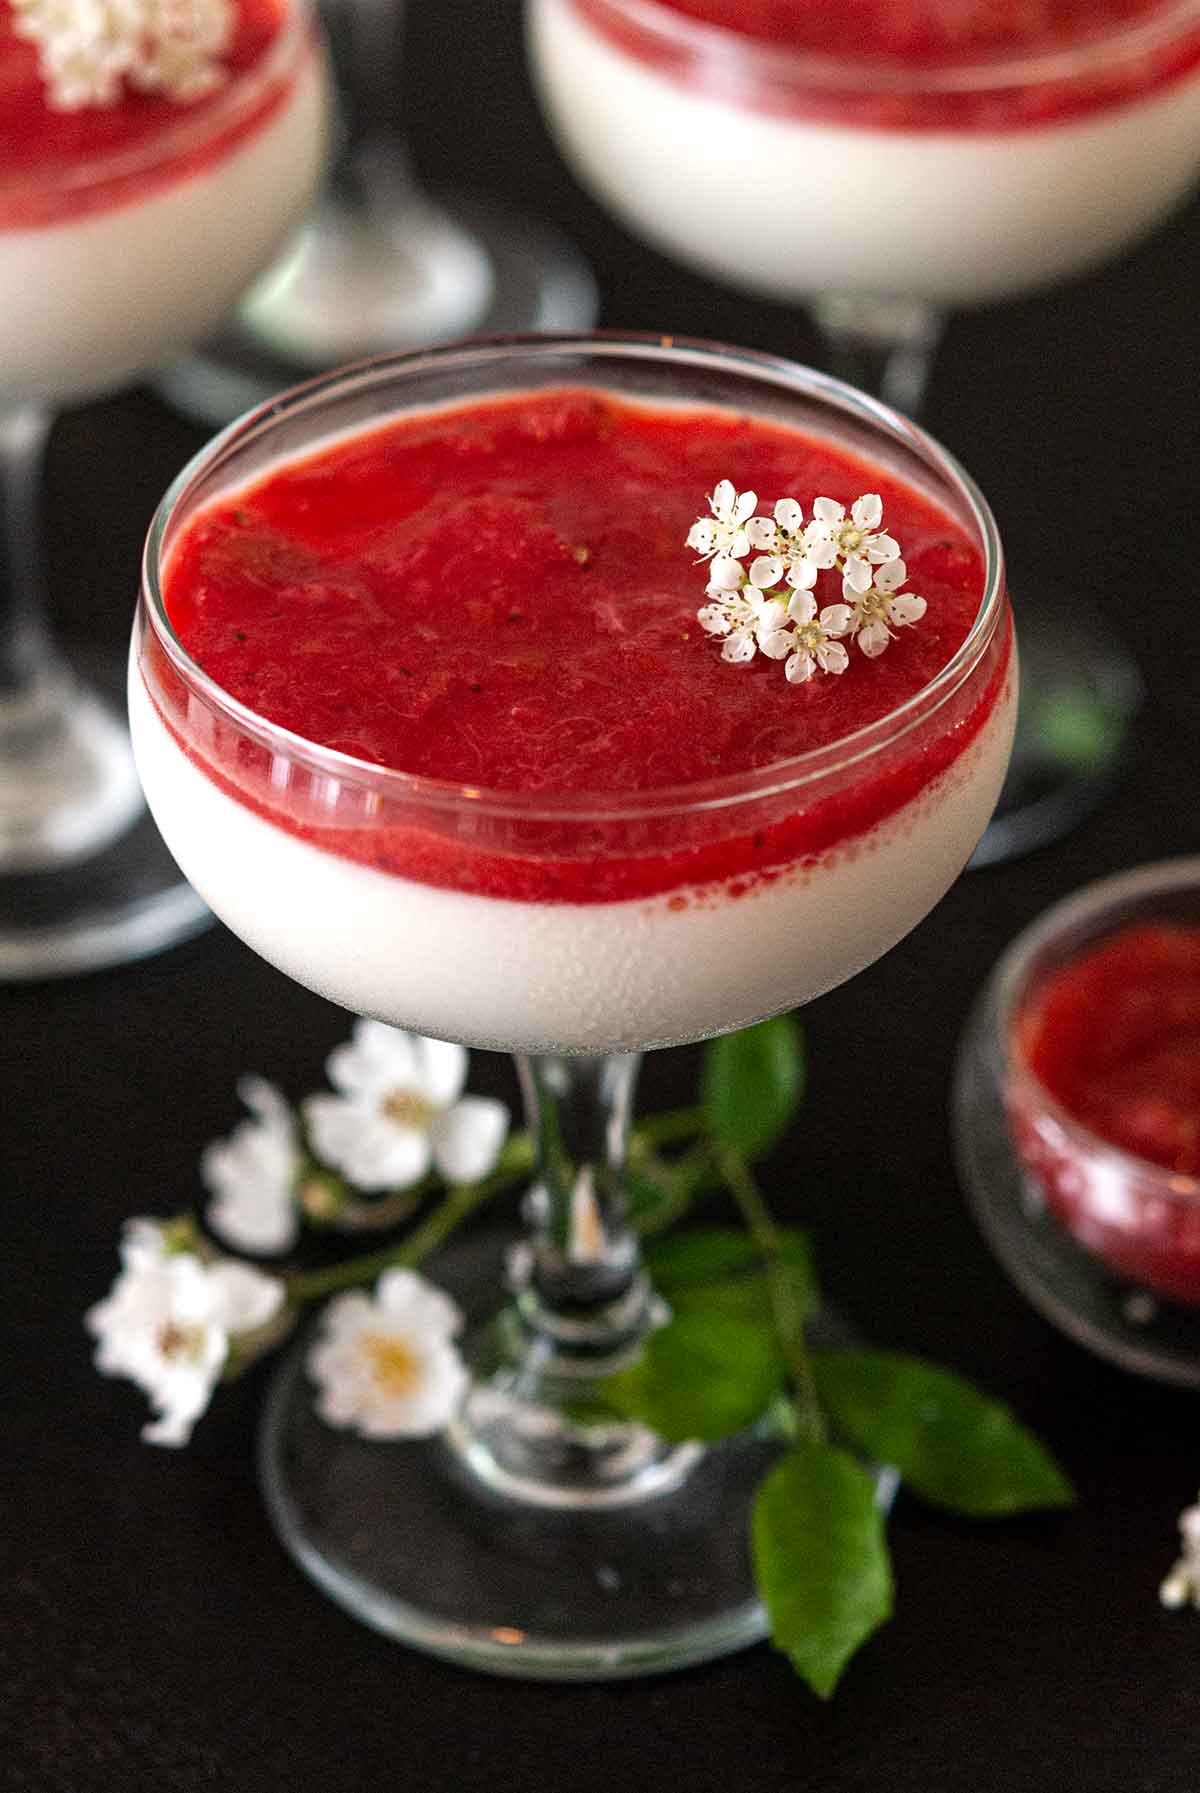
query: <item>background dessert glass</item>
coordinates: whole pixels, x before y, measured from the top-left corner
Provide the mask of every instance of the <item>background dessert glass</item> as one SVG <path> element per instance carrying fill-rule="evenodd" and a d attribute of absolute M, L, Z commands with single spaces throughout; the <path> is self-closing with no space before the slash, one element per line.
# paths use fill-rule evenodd
<path fill-rule="evenodd" d="M 1132 1370 L 1196 1388 L 1200 1381 L 1200 1180 L 1141 1157 L 1101 1137 L 1062 1107 L 1014 1048 L 1014 1023 L 1043 980 L 1110 936 L 1138 923 L 1200 925 L 1200 859 L 1187 856 L 1102 879 L 1060 902 L 1019 935 L 999 961 L 975 1007 L 959 1052 L 953 1098 L 956 1150 L 969 1203 L 988 1242 L 1019 1288 L 1046 1317 L 1077 1341 Z"/>
<path fill-rule="evenodd" d="M 314 1416 L 299 1357 L 277 1382 L 263 1433 L 263 1476 L 272 1514 L 287 1544 L 320 1585 L 372 1625 L 433 1652 L 501 1672 L 563 1678 L 633 1675 L 725 1653 L 764 1634 L 745 1547 L 747 1503 L 774 1444 L 757 1433 L 718 1448 L 675 1447 L 624 1421 L 576 1419 L 598 1377 L 630 1358 L 657 1314 L 625 1207 L 621 1173 L 639 1049 L 727 1031 L 809 999 L 881 955 L 928 911 L 961 868 L 990 813 L 1009 752 L 1016 700 L 1001 550 L 992 518 L 966 474 L 913 425 L 837 382 L 785 362 L 702 345 L 639 338 L 563 338 L 464 346 L 372 364 L 307 386 L 224 433 L 184 471 L 165 498 L 150 534 L 130 675 L 130 720 L 146 795 L 182 868 L 233 930 L 283 971 L 350 1008 L 435 1036 L 517 1051 L 538 1160 L 515 1303 L 471 1339 L 477 1384 L 447 1442 L 382 1448 L 328 1429 Z M 160 580 L 178 535 L 204 505 L 328 439 L 412 410 L 567 383 L 664 403 L 761 414 L 836 441 L 909 480 L 947 508 L 982 552 L 985 588 L 971 633 L 942 673 L 900 709 L 840 742 L 748 775 L 632 795 L 544 798 L 410 777 L 310 744 L 233 701 L 185 653 L 166 616 Z M 657 896 L 590 903 L 523 902 L 473 893 L 469 868 L 479 855 L 602 866 L 747 836 L 840 799 L 949 738 L 984 704 L 978 733 L 938 779 L 850 845 L 738 898 L 735 878 L 702 903 L 673 902 L 688 878 Z M 501 1257 L 488 1241 L 434 1267 L 475 1321 L 493 1319 Z M 462 861 L 462 880 L 436 885 L 374 869 L 370 836 L 402 853 L 407 835 Z M 587 1252 L 577 1251 L 571 1214 L 584 1191 L 599 1220 Z"/>
<path fill-rule="evenodd" d="M 827 366 L 913 415 L 919 412 L 947 309 L 1002 301 L 1073 276 L 1125 249 L 1161 221 L 1193 187 L 1200 171 L 1200 2 L 1175 0 L 1136 20 L 1058 48 L 928 66 L 877 58 L 801 52 L 697 21 L 656 0 L 528 0 L 529 41 L 543 101 L 559 143 L 582 180 L 640 235 L 688 265 L 751 292 L 806 305 L 819 328 Z M 1078 625 L 1078 594 L 1064 606 L 1050 589 L 1024 608 L 1022 716 L 1009 783 L 979 858 L 1001 858 L 1049 840 L 1077 819 L 1106 788 L 1140 695 L 1140 681 L 1123 651 L 1095 625 Z"/>
<path fill-rule="evenodd" d="M 159 374 L 156 385 L 177 408 L 209 425 L 222 424 L 306 376 L 374 354 L 396 352 L 470 335 L 587 328 L 596 320 L 597 294 L 589 268 L 567 240 L 540 219 L 475 193 L 450 191 L 435 200 L 417 178 L 403 120 L 405 0 L 321 0 L 319 11 L 328 38 L 336 86 L 334 151 L 327 181 L 300 230 L 254 284 L 221 330 L 190 356 Z M 446 66 L 446 99 L 454 99 L 454 70 Z"/>
<path fill-rule="evenodd" d="M 261 58 L 192 116 L 186 109 L 139 148 L 49 172 L 21 166 L 0 171 L 0 619 L 0 977 L 53 975 L 128 959 L 158 949 L 204 925 L 207 912 L 179 877 L 145 813 L 124 724 L 109 697 L 76 676 L 48 627 L 39 540 L 40 463 L 52 406 L 114 389 L 214 324 L 292 226 L 313 192 L 324 148 L 325 77 L 307 0 L 293 0 L 275 40 Z"/>

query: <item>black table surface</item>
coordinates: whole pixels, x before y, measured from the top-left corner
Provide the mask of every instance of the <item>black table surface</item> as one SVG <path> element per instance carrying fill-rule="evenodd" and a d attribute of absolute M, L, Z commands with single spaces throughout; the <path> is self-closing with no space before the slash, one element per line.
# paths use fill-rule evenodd
<path fill-rule="evenodd" d="M 199 1149 L 236 1119 L 235 1076 L 254 1067 L 297 1096 L 315 1087 L 347 1017 L 267 968 L 222 928 L 138 967 L 0 991 L 0 1147 L 8 1257 L 3 1293 L 3 1617 L 0 1632 L 0 1785 L 84 1793 L 103 1788 L 372 1788 L 763 1789 L 1111 1793 L 1196 1793 L 1200 1617 L 1163 1612 L 1155 1590 L 1173 1555 L 1175 1517 L 1200 1483 L 1196 1398 L 1109 1368 L 1054 1332 L 1016 1294 L 976 1234 L 956 1185 L 945 1116 L 952 1055 L 973 994 L 1012 934 L 1058 895 L 1111 870 L 1199 849 L 1197 290 L 1200 286 L 1200 208 L 1195 205 L 1119 264 L 1046 295 L 953 319 L 928 397 L 929 426 L 967 462 L 993 503 L 1014 560 L 1086 594 L 1137 654 L 1150 692 L 1127 777 L 1103 810 L 1062 844 L 1008 867 L 967 875 L 902 947 L 807 1013 L 812 1079 L 805 1124 L 771 1159 L 765 1182 L 781 1214 L 813 1227 L 826 1282 L 869 1339 L 952 1363 L 1016 1405 L 1053 1445 L 1079 1486 L 1075 1513 L 993 1526 L 954 1523 L 900 1498 L 890 1526 L 898 1579 L 897 1615 L 857 1659 L 833 1703 L 819 1705 L 765 1645 L 704 1668 L 640 1683 L 559 1687 L 491 1680 L 425 1659 L 363 1629 L 311 1588 L 271 1534 L 255 1485 L 251 1454 L 265 1380 L 259 1371 L 222 1393 L 184 1453 L 141 1445 L 142 1397 L 93 1371 L 80 1316 L 111 1282 L 120 1220 L 195 1203 Z M 809 359 L 816 344 L 798 312 L 720 291 L 639 246 L 582 194 L 548 144 L 529 91 L 515 3 L 471 9 L 468 30 L 450 0 L 413 9 L 402 106 L 426 176 L 482 188 L 540 211 L 576 238 L 598 272 L 605 324 L 704 335 Z M 157 496 L 202 435 L 145 391 L 64 415 L 51 442 L 46 492 L 53 596 L 64 630 L 119 653 L 128 627 L 140 542 Z M 687 1050 L 653 1056 L 642 1075 L 645 1106 L 687 1098 L 698 1057 Z M 516 1099 L 508 1062 L 478 1054 L 474 1084 Z"/>

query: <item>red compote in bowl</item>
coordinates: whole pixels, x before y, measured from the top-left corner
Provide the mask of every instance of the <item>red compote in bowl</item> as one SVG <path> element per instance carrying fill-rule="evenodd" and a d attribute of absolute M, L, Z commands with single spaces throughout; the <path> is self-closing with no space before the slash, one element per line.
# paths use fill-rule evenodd
<path fill-rule="evenodd" d="M 627 1424 L 582 1427 L 572 1416 L 602 1368 L 635 1355 L 654 1311 L 621 1191 L 624 1144 L 639 1049 L 724 1032 L 805 1001 L 885 953 L 937 900 L 969 856 L 1003 779 L 1015 711 L 1015 657 L 996 528 L 968 477 L 912 424 L 836 382 L 783 361 L 668 338 L 516 338 L 385 360 L 303 387 L 220 436 L 174 483 L 152 529 L 129 678 L 134 747 L 149 803 L 183 869 L 233 930 L 284 971 L 349 1008 L 434 1036 L 519 1052 L 535 1140 L 548 1142 L 518 1323 L 478 1344 L 477 1382 L 451 1438 L 397 1457 L 363 1452 L 315 1418 L 299 1359 L 283 1377 L 266 1423 L 265 1480 L 275 1522 L 302 1561 L 334 1595 L 375 1625 L 437 1652 L 505 1672 L 564 1677 L 636 1674 L 723 1652 L 762 1634 L 745 1545 L 746 1505 L 763 1441 L 681 1450 Z M 571 1212 L 585 1198 L 599 1223 L 586 1255 L 572 1252 Z M 499 1291 L 471 1279 L 456 1289 L 472 1314 L 495 1313 Z M 832 559 L 856 555 L 858 630 Z M 795 495 L 814 534 L 802 538 L 774 501 Z"/>
<path fill-rule="evenodd" d="M 0 0 L 0 978 L 55 974 L 138 956 L 202 926 L 205 912 L 178 878 L 145 816 L 124 723 L 100 692 L 76 680 L 48 631 L 37 552 L 40 457 L 52 405 L 90 398 L 147 371 L 214 326 L 298 219 L 313 192 L 322 159 L 326 97 L 323 62 L 307 0 L 200 0 L 170 19 L 170 37 L 158 12 L 89 6 L 82 0 Z"/>
<path fill-rule="evenodd" d="M 964 1049 L 957 1100 L 964 1168 L 977 1212 L 997 1250 L 1028 1294 L 1065 1328 L 1120 1360 L 1182 1380 L 1200 1381 L 1200 1324 L 1191 1310 L 1200 1306 L 1200 859 L 1183 859 L 1136 870 L 1088 887 L 1059 905 L 1018 938 L 995 970 Z"/>

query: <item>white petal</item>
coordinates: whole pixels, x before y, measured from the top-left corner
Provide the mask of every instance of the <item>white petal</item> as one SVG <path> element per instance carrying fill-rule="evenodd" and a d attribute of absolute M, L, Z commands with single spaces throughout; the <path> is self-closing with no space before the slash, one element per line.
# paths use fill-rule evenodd
<path fill-rule="evenodd" d="M 760 604 L 756 610 L 754 626 L 756 634 L 760 640 L 763 635 L 772 633 L 785 626 L 787 614 L 785 607 L 780 601 L 774 599 Z"/>
<path fill-rule="evenodd" d="M 858 556 L 852 555 L 847 558 L 843 572 L 843 595 L 862 594 L 871 589 L 873 575 L 869 564 Z"/>
<path fill-rule="evenodd" d="M 728 479 L 717 482 L 709 501 L 714 515 L 723 521 L 731 520 L 736 494 L 733 484 Z"/>
<path fill-rule="evenodd" d="M 844 521 L 845 511 L 842 505 L 825 497 L 817 497 L 814 502 L 812 509 L 814 521 L 828 527 L 839 525 Z"/>
<path fill-rule="evenodd" d="M 733 515 L 733 519 L 740 525 L 745 523 L 755 512 L 757 505 L 757 494 L 753 491 L 746 491 L 738 495 Z"/>
<path fill-rule="evenodd" d="M 842 604 L 834 604 L 821 610 L 819 620 L 821 627 L 828 636 L 835 638 L 846 634 L 852 626 L 853 612 L 849 606 Z"/>
<path fill-rule="evenodd" d="M 879 620 L 870 623 L 857 634 L 856 638 L 858 646 L 867 657 L 874 658 L 882 654 L 888 646 L 890 636 L 886 626 Z"/>
<path fill-rule="evenodd" d="M 778 557 L 760 556 L 752 562 L 749 571 L 750 584 L 761 590 L 769 589 L 782 581 L 784 571 L 783 563 Z"/>
<path fill-rule="evenodd" d="M 926 611 L 926 600 L 914 594 L 901 594 L 890 599 L 887 604 L 887 612 L 890 621 L 898 626 L 909 626 L 921 620 Z"/>
<path fill-rule="evenodd" d="M 900 544 L 888 535 L 879 535 L 872 538 L 867 549 L 867 558 L 874 564 L 883 564 L 897 559 L 901 554 Z"/>
<path fill-rule="evenodd" d="M 774 525 L 768 518 L 754 517 L 747 521 L 744 533 L 751 548 L 760 551 L 773 551 L 777 545 L 777 531 Z"/>
<path fill-rule="evenodd" d="M 414 1087 L 436 1107 L 445 1108 L 456 1102 L 464 1087 L 468 1071 L 468 1054 L 463 1045 L 420 1036 L 413 1036 L 417 1080 Z"/>
<path fill-rule="evenodd" d="M 801 528 L 803 521 L 803 512 L 799 503 L 793 498 L 785 498 L 778 501 L 774 508 L 774 518 L 779 527 L 792 535 Z"/>
<path fill-rule="evenodd" d="M 809 591 L 799 591 L 788 601 L 787 614 L 794 622 L 805 625 L 811 622 L 816 615 L 817 608 L 815 599 Z"/>
<path fill-rule="evenodd" d="M 726 609 L 718 604 L 710 604 L 697 611 L 697 619 L 705 631 L 720 636 L 727 635 L 732 625 L 730 617 Z"/>
<path fill-rule="evenodd" d="M 838 548 L 835 539 L 810 525 L 805 531 L 805 547 L 807 556 L 814 566 L 820 570 L 831 570 L 836 564 Z"/>
<path fill-rule="evenodd" d="M 703 519 L 694 523 L 686 538 L 686 545 L 701 555 L 711 554 L 715 546 L 715 530 L 711 520 Z"/>
<path fill-rule="evenodd" d="M 773 660 L 783 659 L 793 649 L 795 642 L 794 633 L 789 629 L 779 629 L 774 632 L 759 636 L 759 648 L 764 655 Z"/>
<path fill-rule="evenodd" d="M 404 1031 L 373 1020 L 360 1019 L 355 1022 L 351 1042 L 338 1046 L 327 1058 L 326 1067 L 330 1082 L 346 1096 L 369 1097 L 399 1087 L 412 1086 L 415 1069 L 415 1057 L 411 1036 Z"/>
<path fill-rule="evenodd" d="M 810 679 L 815 669 L 815 663 L 810 653 L 794 653 L 785 665 L 785 676 L 790 683 L 803 683 Z"/>
<path fill-rule="evenodd" d="M 742 560 L 748 556 L 751 550 L 748 535 L 744 529 L 738 529 L 731 538 L 727 550 L 729 556 L 738 560 Z"/>
<path fill-rule="evenodd" d="M 719 554 L 711 561 L 709 569 L 709 591 L 737 590 L 743 582 L 744 572 L 742 567 L 736 559 L 724 554 Z"/>
<path fill-rule="evenodd" d="M 881 497 L 877 494 L 871 493 L 862 496 L 852 505 L 851 515 L 854 525 L 862 531 L 874 530 L 882 520 L 883 508 Z"/>
<path fill-rule="evenodd" d="M 504 1104 L 494 1099 L 468 1096 L 436 1118 L 430 1129 L 429 1138 L 435 1164 L 448 1182 L 458 1184 L 478 1182 L 494 1168 L 508 1130 L 508 1111 Z"/>
<path fill-rule="evenodd" d="M 892 593 L 907 580 L 907 571 L 905 562 L 901 559 L 894 559 L 879 568 L 874 575 L 874 583 L 877 590 L 886 593 Z"/>
<path fill-rule="evenodd" d="M 723 645 L 721 658 L 732 664 L 743 664 L 753 659 L 756 650 L 753 632 L 747 629 L 741 629 L 730 635 Z"/>
<path fill-rule="evenodd" d="M 249 1332 L 267 1324 L 279 1311 L 285 1300 L 284 1285 L 276 1278 L 267 1276 L 247 1265 L 230 1259 L 213 1265 L 208 1272 L 210 1282 L 216 1292 L 220 1322 L 229 1333 Z"/>
<path fill-rule="evenodd" d="M 795 589 L 803 591 L 810 590 L 815 586 L 819 570 L 816 561 L 808 556 L 792 561 L 787 572 L 787 584 Z"/>
<path fill-rule="evenodd" d="M 849 663 L 849 658 L 845 648 L 840 642 L 832 641 L 823 644 L 816 650 L 816 660 L 825 673 L 840 674 L 846 670 Z"/>
<path fill-rule="evenodd" d="M 375 1289 L 375 1301 L 390 1326 L 401 1323 L 423 1342 L 448 1340 L 462 1331 L 463 1315 L 456 1303 L 441 1289 L 411 1269 L 399 1267 L 382 1272 Z"/>

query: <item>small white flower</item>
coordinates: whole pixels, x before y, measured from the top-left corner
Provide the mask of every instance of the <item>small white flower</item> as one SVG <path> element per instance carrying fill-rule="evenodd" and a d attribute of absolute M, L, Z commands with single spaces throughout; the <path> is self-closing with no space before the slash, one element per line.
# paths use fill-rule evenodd
<path fill-rule="evenodd" d="M 739 493 L 728 479 L 719 482 L 708 500 L 712 516 L 698 520 L 689 531 L 685 543 L 704 559 L 721 554 L 741 561 L 750 551 L 750 540 L 745 526 L 757 507 L 757 495 L 752 491 Z"/>
<path fill-rule="evenodd" d="M 926 610 L 925 600 L 914 594 L 899 593 L 898 589 L 907 579 L 906 565 L 902 559 L 894 558 L 879 567 L 865 589 L 854 586 L 847 577 L 843 582 L 843 593 L 852 612 L 851 632 L 862 652 L 872 658 L 883 653 L 892 637 L 892 628 L 911 626 L 922 619 Z"/>
<path fill-rule="evenodd" d="M 314 1153 L 363 1191 L 410 1188 L 433 1166 L 449 1184 L 477 1182 L 493 1170 L 508 1129 L 508 1109 L 496 1099 L 462 1096 L 468 1068 L 468 1053 L 459 1045 L 432 1040 L 372 1020 L 358 1019 L 351 1042 L 337 1047 L 327 1061 L 328 1076 L 340 1095 L 313 1094 L 302 1106 Z"/>
<path fill-rule="evenodd" d="M 891 536 L 873 533 L 882 521 L 883 507 L 879 494 L 866 494 L 855 501 L 848 520 L 843 506 L 828 498 L 818 497 L 813 504 L 813 522 L 809 527 L 811 552 L 828 553 L 831 546 L 835 555 L 844 558 L 843 576 L 855 591 L 865 590 L 871 583 L 871 567 L 885 564 L 900 555 L 900 546 Z"/>
<path fill-rule="evenodd" d="M 316 1410 L 332 1426 L 351 1427 L 367 1438 L 424 1437 L 441 1430 L 455 1414 L 464 1396 L 470 1379 L 454 1342 L 463 1322 L 458 1308 L 446 1295 L 409 1269 L 392 1269 L 380 1276 L 373 1298 L 358 1290 L 330 1301 L 321 1318 L 321 1337 L 308 1353 L 307 1368 L 317 1387 Z"/>
<path fill-rule="evenodd" d="M 233 41 L 237 14 L 230 0 L 12 0 L 16 34 L 38 45 L 40 72 L 51 108 L 65 111 L 116 104 L 126 83 L 137 91 L 166 93 L 172 100 L 188 103 L 219 85 L 226 77 L 219 60 Z"/>
<path fill-rule="evenodd" d="M 793 683 L 806 683 L 816 671 L 832 674 L 842 674 L 848 666 L 848 657 L 839 637 L 846 633 L 850 625 L 850 613 L 845 605 L 828 606 L 819 612 L 811 592 L 796 592 L 787 606 L 787 614 L 794 626 L 787 636 L 787 645 L 792 651 L 784 667 L 786 679 Z M 772 657 L 783 657 L 781 652 Z"/>
<path fill-rule="evenodd" d="M 724 638 L 722 658 L 731 664 L 743 664 L 753 659 L 758 645 L 778 630 L 786 621 L 785 607 L 779 599 L 768 598 L 754 585 L 747 585 L 735 592 L 709 592 L 714 601 L 697 612 L 697 619 L 707 632 Z"/>
<path fill-rule="evenodd" d="M 126 1223 L 121 1249 L 122 1267 L 108 1296 L 89 1310 L 84 1322 L 98 1342 L 94 1361 L 102 1373 L 127 1377 L 144 1390 L 158 1417 L 141 1432 L 146 1442 L 182 1446 L 208 1405 L 235 1336 L 263 1328 L 279 1313 L 285 1301 L 283 1283 L 233 1259 L 208 1263 L 192 1252 L 172 1250 L 163 1228 L 151 1220 L 135 1219 Z"/>
<path fill-rule="evenodd" d="M 1185 1509 L 1178 1520 L 1182 1549 L 1182 1554 L 1160 1586 L 1160 1600 L 1165 1607 L 1178 1608 L 1188 1603 L 1200 1610 L 1200 1504 Z"/>
<path fill-rule="evenodd" d="M 246 1076 L 238 1081 L 238 1093 L 252 1117 L 241 1121 L 227 1139 L 209 1144 L 201 1157 L 200 1175 L 214 1197 L 205 1216 L 213 1230 L 235 1248 L 257 1254 L 279 1254 L 294 1245 L 299 1228 L 294 1186 L 301 1160 L 293 1111 L 279 1090 L 262 1077 Z"/>

